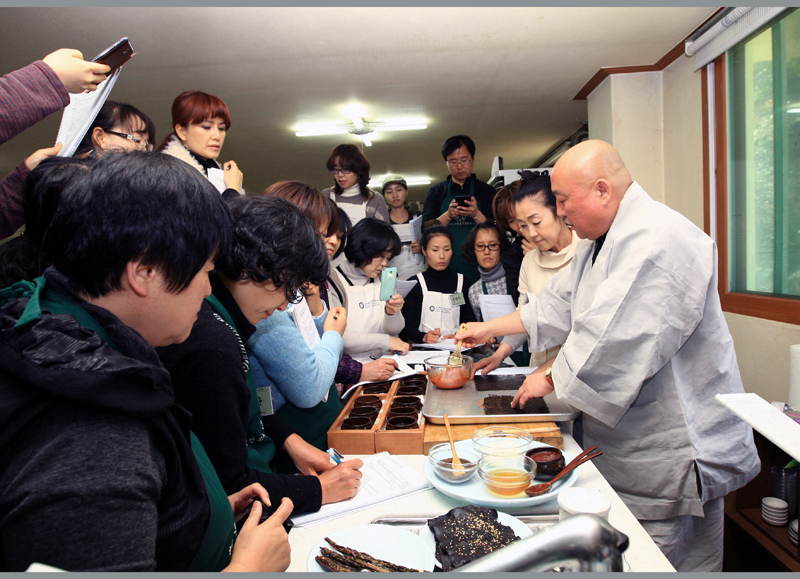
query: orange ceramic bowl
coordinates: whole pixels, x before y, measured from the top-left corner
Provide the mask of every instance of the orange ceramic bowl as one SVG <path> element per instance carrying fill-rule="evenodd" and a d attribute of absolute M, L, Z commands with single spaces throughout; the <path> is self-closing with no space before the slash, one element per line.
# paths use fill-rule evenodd
<path fill-rule="evenodd" d="M 469 379 L 472 369 L 473 359 L 468 356 L 463 356 L 463 364 L 451 364 L 449 361 L 449 354 L 431 357 L 425 360 L 426 369 L 430 380 L 435 386 L 441 389 L 455 389 L 463 387 Z"/>

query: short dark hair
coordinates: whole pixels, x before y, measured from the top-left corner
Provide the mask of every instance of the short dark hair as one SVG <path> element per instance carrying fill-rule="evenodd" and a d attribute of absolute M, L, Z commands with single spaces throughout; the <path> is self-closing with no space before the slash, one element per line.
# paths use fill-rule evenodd
<path fill-rule="evenodd" d="M 107 132 L 115 126 L 119 126 L 129 132 L 133 130 L 136 117 L 144 123 L 150 145 L 154 144 L 156 137 L 154 122 L 146 114 L 129 104 L 112 101 L 106 101 L 98 113 L 76 150 L 76 155 L 81 156 L 94 150 L 92 135 L 93 130 L 98 127 Z"/>
<path fill-rule="evenodd" d="M 312 221 L 293 203 L 275 196 L 236 196 L 227 201 L 233 218 L 233 239 L 231 244 L 215 263 L 216 270 L 231 281 L 250 280 L 257 282 L 272 281 L 276 287 L 282 287 L 289 302 L 296 302 L 298 292 L 309 282 L 319 286 L 325 282 L 329 268 L 329 261 L 324 242 Z"/>
<path fill-rule="evenodd" d="M 339 231 L 337 207 L 330 198 L 322 194 L 316 189 L 300 181 L 278 181 L 263 191 L 262 195 L 271 195 L 285 199 L 293 203 L 308 217 L 313 221 L 318 230 L 325 229 L 327 238 Z"/>
<path fill-rule="evenodd" d="M 21 280 L 31 280 L 43 274 L 48 262 L 41 246 L 46 236 L 63 192 L 79 173 L 88 174 L 90 165 L 93 159 L 86 160 L 66 157 L 52 157 L 41 162 L 28 176 L 23 184 L 22 201 L 25 219 L 25 232 L 20 236 L 0 245 L 0 289 Z"/>
<path fill-rule="evenodd" d="M 499 190 L 495 195 L 492 201 L 492 213 L 497 224 L 500 229 L 508 233 L 517 234 L 511 227 L 510 222 L 511 216 L 515 214 L 514 203 L 514 195 L 521 181 L 517 180 Z"/>
<path fill-rule="evenodd" d="M 476 148 L 472 139 L 465 135 L 457 135 L 449 138 L 445 141 L 441 149 L 442 157 L 446 160 L 449 155 L 458 149 L 463 146 L 466 147 L 472 157 L 474 157 Z"/>
<path fill-rule="evenodd" d="M 335 259 L 344 252 L 349 234 L 352 229 L 352 223 L 346 212 L 341 208 L 337 206 L 336 210 L 339 222 L 338 232 L 342 233 L 340 246 L 332 257 L 332 259 Z"/>
<path fill-rule="evenodd" d="M 348 261 L 358 267 L 363 267 L 375 258 L 381 256 L 384 252 L 389 251 L 392 257 L 398 256 L 402 248 L 401 240 L 392 226 L 375 218 L 364 218 L 359 221 L 350 232 L 345 250 L 345 255 Z"/>
<path fill-rule="evenodd" d="M 469 263 L 477 263 L 477 257 L 474 247 L 477 235 L 481 230 L 491 230 L 496 232 L 500 245 L 499 250 L 501 254 L 507 250 L 510 246 L 507 236 L 493 220 L 487 220 L 473 227 L 464 243 L 462 247 L 462 256 L 465 261 Z"/>
<path fill-rule="evenodd" d="M 360 193 L 365 200 L 369 200 L 374 196 L 374 192 L 369 189 L 367 185 L 370 179 L 370 173 L 371 165 L 361 150 L 355 144 L 340 144 L 333 149 L 326 163 L 327 170 L 332 171 L 337 162 L 341 168 L 354 172 L 357 176 Z M 343 190 L 336 181 L 333 189 L 336 194 L 340 194 Z"/>
<path fill-rule="evenodd" d="M 451 245 L 454 244 L 454 237 L 449 228 L 441 225 L 433 225 L 422 230 L 422 235 L 420 241 L 420 247 L 427 249 L 427 245 L 432 238 L 441 235 L 448 237 L 451 243 Z"/>
<path fill-rule="evenodd" d="M 514 195 L 514 204 L 518 203 L 527 198 L 534 198 L 552 211 L 554 215 L 557 215 L 557 205 L 556 198 L 551 188 L 551 181 L 548 171 L 534 171 L 522 170 L 517 173 L 520 175 L 520 183 Z"/>
<path fill-rule="evenodd" d="M 129 153 L 107 153 L 92 165 L 90 173 L 73 183 L 63 195 L 44 242 L 44 250 L 53 265 L 69 278 L 77 291 L 91 297 L 101 297 L 121 288 L 121 277 L 129 262 L 138 260 L 158 270 L 165 279 L 167 291 L 178 293 L 186 289 L 208 259 L 213 259 L 218 249 L 228 245 L 231 232 L 230 212 L 216 188 L 196 170 L 179 159 L 155 152 L 134 151 Z"/>

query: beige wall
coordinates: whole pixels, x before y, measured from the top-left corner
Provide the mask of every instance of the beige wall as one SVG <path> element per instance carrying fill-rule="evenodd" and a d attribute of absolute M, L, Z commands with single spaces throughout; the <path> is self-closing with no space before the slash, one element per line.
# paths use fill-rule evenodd
<path fill-rule="evenodd" d="M 703 223 L 702 109 L 701 74 L 693 71 L 692 59 L 682 56 L 660 73 L 648 73 L 612 75 L 603 81 L 588 98 L 589 136 L 609 141 L 619 150 L 633 176 L 654 197 L 680 212 L 702 229 Z M 789 346 L 800 343 L 800 326 L 734 314 L 725 314 L 733 338 L 745 391 L 757 393 L 768 401 L 788 401 Z M 653 124 L 655 118 L 661 124 L 657 128 Z"/>

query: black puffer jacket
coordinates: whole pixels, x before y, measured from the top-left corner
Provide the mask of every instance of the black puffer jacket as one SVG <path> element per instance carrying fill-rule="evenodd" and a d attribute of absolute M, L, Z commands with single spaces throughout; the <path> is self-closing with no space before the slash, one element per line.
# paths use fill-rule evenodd
<path fill-rule="evenodd" d="M 189 443 L 189 414 L 175 404 L 168 373 L 162 368 L 152 347 L 108 311 L 86 303 L 72 292 L 65 277 L 52 269 L 33 284 L 25 282 L 0 291 L 0 457 L 0 570 L 21 571 L 34 561 L 73 571 L 187 570 L 208 525 L 210 509 L 203 479 Z"/>

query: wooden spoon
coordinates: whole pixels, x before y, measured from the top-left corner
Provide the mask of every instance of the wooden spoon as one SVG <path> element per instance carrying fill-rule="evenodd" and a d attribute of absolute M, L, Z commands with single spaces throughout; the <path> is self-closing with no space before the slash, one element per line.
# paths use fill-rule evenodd
<path fill-rule="evenodd" d="M 456 350 L 449 358 L 449 364 L 458 365 L 463 365 L 463 357 L 460 352 L 463 340 L 459 340 L 456 346 Z M 459 332 L 462 332 L 466 330 L 466 324 L 461 324 L 459 328 Z"/>
<path fill-rule="evenodd" d="M 454 477 L 465 475 L 465 469 L 457 455 L 453 437 L 447 413 L 443 415 L 453 456 L 451 462 Z"/>
<path fill-rule="evenodd" d="M 544 494 L 550 491 L 554 483 L 579 466 L 603 454 L 601 451 L 591 453 L 597 446 L 593 446 L 580 454 L 574 459 L 557 475 L 550 482 L 534 484 L 525 490 L 526 495 L 533 497 Z"/>

